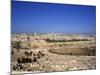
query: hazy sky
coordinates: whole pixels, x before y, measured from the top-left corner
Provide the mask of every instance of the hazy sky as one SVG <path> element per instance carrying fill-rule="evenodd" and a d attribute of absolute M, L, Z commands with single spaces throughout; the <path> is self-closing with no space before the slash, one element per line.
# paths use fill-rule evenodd
<path fill-rule="evenodd" d="M 78 5 L 62 4 L 56 4 L 46 3 L 30 2 L 16 1 L 12 1 L 12 7 L 11 5 L 12 9 L 11 13 L 12 27 L 12 32 L 20 33 L 25 32 L 60 32 L 77 33 L 95 33 L 96 31 L 95 32 L 96 20 L 95 22 L 96 16 L 95 18 L 96 12 L 96 7 L 94 6 L 88 6 Z"/>

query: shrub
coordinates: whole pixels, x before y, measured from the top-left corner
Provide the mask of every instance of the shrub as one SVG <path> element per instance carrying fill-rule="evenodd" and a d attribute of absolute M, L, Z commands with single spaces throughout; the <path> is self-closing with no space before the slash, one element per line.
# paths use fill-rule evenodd
<path fill-rule="evenodd" d="M 17 41 L 12 43 L 12 47 L 17 49 L 18 52 L 21 47 L 21 41 Z"/>

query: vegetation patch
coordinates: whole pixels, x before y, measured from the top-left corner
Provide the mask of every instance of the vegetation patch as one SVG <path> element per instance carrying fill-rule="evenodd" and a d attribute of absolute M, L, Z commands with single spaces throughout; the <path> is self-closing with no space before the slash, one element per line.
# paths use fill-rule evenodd
<path fill-rule="evenodd" d="M 72 48 L 60 49 L 50 49 L 49 52 L 57 54 L 68 55 L 80 55 L 91 56 L 95 56 L 95 47 L 90 47 L 92 48 Z"/>

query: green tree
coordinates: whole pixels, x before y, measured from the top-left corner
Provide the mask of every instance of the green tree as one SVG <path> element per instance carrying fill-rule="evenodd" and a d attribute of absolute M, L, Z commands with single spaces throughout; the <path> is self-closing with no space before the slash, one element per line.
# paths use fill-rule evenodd
<path fill-rule="evenodd" d="M 31 46 L 30 42 L 31 40 L 29 36 L 28 35 L 27 40 L 28 44 L 27 44 L 30 50 Z"/>

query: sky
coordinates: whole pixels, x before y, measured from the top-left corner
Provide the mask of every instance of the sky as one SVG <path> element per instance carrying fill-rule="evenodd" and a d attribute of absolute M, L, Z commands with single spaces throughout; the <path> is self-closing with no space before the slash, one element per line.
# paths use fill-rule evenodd
<path fill-rule="evenodd" d="M 94 6 L 78 5 L 65 4 L 49 3 L 33 2 L 17 1 L 12 1 L 11 4 L 11 21 L 12 33 L 25 33 L 42 32 L 53 32 L 57 33 L 55 32 L 72 33 L 93 33 L 93 35 L 96 31 L 96 7 Z"/>

